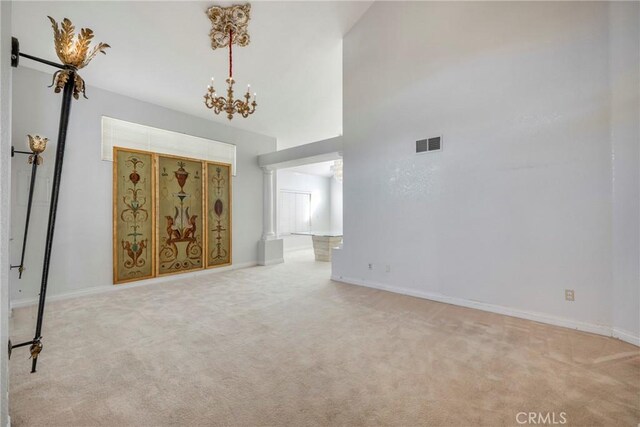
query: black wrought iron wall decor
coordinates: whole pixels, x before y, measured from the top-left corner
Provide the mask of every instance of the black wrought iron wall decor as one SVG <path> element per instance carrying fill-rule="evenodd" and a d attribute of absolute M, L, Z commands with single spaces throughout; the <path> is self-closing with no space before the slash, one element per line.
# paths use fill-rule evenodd
<path fill-rule="evenodd" d="M 41 153 L 46 149 L 48 138 L 45 138 L 38 135 L 28 135 L 30 151 L 21 151 L 15 150 L 13 146 L 11 151 L 12 157 L 16 154 L 29 154 L 28 161 L 32 166 L 27 205 L 27 209 L 21 254 L 20 263 L 19 265 L 11 265 L 10 269 L 18 268 L 19 274 L 19 279 L 21 279 L 24 268 L 24 263 L 32 205 L 35 187 L 37 171 L 38 166 L 42 163 Z"/>
<path fill-rule="evenodd" d="M 9 356 L 13 348 L 30 345 L 30 352 L 32 360 L 32 373 L 36 372 L 38 356 L 42 350 L 42 326 L 48 281 L 59 194 L 60 189 L 68 125 L 69 121 L 72 97 L 78 99 L 80 94 L 85 94 L 85 83 L 78 74 L 78 70 L 86 66 L 98 52 L 105 53 L 105 49 L 111 47 L 106 44 L 100 43 L 90 50 L 90 46 L 93 35 L 93 30 L 86 28 L 82 28 L 77 36 L 72 22 L 65 18 L 59 27 L 54 19 L 48 16 L 53 28 L 56 53 L 62 64 L 40 58 L 20 52 L 18 38 L 12 38 L 11 65 L 17 67 L 21 57 L 45 64 L 58 69 L 55 73 L 53 85 L 56 93 L 62 91 L 63 95 L 62 100 L 57 141 L 49 212 L 45 246 L 41 284 L 35 333 L 32 340 L 13 345 L 9 342 Z"/>

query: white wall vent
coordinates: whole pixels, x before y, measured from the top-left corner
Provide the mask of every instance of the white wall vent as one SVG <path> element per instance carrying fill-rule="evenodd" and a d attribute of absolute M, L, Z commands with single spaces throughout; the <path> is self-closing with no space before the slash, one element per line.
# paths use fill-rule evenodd
<path fill-rule="evenodd" d="M 434 137 L 420 140 L 416 141 L 416 153 L 421 153 L 435 151 L 440 151 L 442 148 L 442 139 L 439 135 L 438 137 Z"/>

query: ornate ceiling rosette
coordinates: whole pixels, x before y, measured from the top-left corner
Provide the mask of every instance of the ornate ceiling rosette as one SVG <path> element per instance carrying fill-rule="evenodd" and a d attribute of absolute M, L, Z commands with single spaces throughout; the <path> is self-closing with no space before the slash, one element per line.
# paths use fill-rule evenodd
<path fill-rule="evenodd" d="M 251 5 L 247 3 L 243 5 L 236 5 L 228 7 L 212 6 L 207 10 L 207 14 L 212 24 L 212 28 L 210 32 L 211 44 L 212 49 L 223 48 L 229 46 L 229 41 L 232 40 L 232 43 L 242 47 L 247 46 L 250 42 L 250 37 L 248 33 L 248 25 L 250 18 Z M 230 33 L 234 34 L 232 38 L 230 37 Z"/>

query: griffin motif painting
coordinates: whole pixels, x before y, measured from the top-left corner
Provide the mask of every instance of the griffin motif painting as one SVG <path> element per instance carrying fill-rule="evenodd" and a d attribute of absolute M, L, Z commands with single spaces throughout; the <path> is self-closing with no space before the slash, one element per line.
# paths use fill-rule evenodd
<path fill-rule="evenodd" d="M 163 155 L 157 155 L 158 184 L 157 209 L 158 275 L 183 272 L 203 268 L 204 264 L 203 237 L 203 161 Z"/>

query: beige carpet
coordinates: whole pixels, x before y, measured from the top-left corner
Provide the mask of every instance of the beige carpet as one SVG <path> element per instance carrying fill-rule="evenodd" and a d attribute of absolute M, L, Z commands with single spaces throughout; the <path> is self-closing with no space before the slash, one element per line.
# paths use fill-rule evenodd
<path fill-rule="evenodd" d="M 569 425 L 637 425 L 640 420 L 640 349 L 617 340 L 503 316 L 329 281 L 329 264 L 313 262 L 310 253 L 300 253 L 288 264 L 214 274 L 186 283 L 181 280 L 48 304 L 43 347 L 37 374 L 29 374 L 30 363 L 26 349 L 15 350 L 10 365 L 10 407 L 13 426 L 108 426 L 214 425 L 246 426 L 383 425 L 515 425 L 518 412 L 556 413 L 556 421 L 564 411 Z M 12 338 L 16 341 L 30 338 L 35 320 L 34 307 L 14 311 Z"/>

